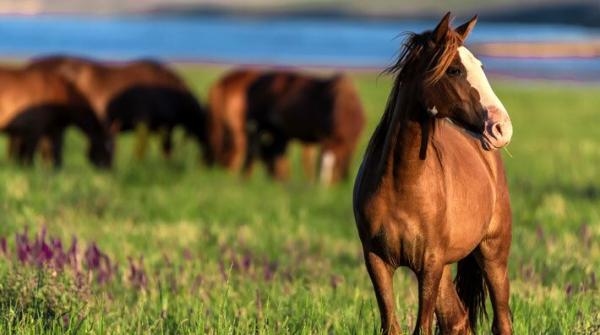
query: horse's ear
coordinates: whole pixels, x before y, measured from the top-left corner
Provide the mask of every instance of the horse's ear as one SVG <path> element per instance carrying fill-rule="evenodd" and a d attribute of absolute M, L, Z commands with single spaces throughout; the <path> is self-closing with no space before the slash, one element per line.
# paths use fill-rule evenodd
<path fill-rule="evenodd" d="M 455 31 L 461 36 L 463 41 L 466 40 L 466 39 L 474 27 L 477 22 L 477 15 L 475 15 L 468 21 L 462 25 L 456 28 Z"/>
<path fill-rule="evenodd" d="M 450 28 L 450 24 L 451 14 L 450 12 L 447 12 L 432 32 L 432 37 L 434 42 L 437 43 L 443 41 L 447 34 Z"/>

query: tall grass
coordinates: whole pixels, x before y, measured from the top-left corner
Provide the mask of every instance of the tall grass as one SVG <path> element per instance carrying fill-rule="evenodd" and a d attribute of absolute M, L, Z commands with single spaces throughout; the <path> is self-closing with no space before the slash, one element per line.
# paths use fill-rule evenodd
<path fill-rule="evenodd" d="M 85 161 L 83 136 L 72 130 L 67 135 L 65 167 L 57 172 L 40 164 L 27 170 L 13 165 L 0 152 L 0 236 L 5 237 L 6 247 L 0 250 L 0 334 L 121 334 L 144 333 L 169 334 L 267 334 L 378 333 L 379 319 L 373 292 L 363 263 L 351 209 L 351 182 L 328 189 L 305 182 L 298 171 L 287 184 L 272 183 L 260 170 L 250 181 L 199 165 L 198 148 L 178 132 L 173 160 L 167 162 L 160 157 L 157 142 L 143 162 L 134 160 L 131 135 L 120 137 L 115 171 L 98 172 Z M 600 330 L 600 305 L 598 282 L 600 263 L 600 141 L 597 128 L 600 123 L 600 89 L 593 87 L 566 88 L 549 85 L 529 85 L 506 82 L 497 84 L 496 91 L 508 109 L 516 130 L 510 149 L 513 157 L 505 157 L 514 214 L 514 233 L 510 267 L 515 334 L 589 334 Z M 66 251 L 76 237 L 80 267 L 67 266 L 58 270 L 53 260 L 31 261 L 19 259 L 16 235 L 23 236 L 26 225 L 31 254 L 44 226 L 49 232 L 43 238 L 49 249 L 58 240 Z M 356 167 L 369 136 L 383 110 L 390 84 L 389 78 L 368 74 L 355 75 L 368 115 L 368 127 L 355 162 Z M 399 321 L 408 333 L 415 322 L 417 302 L 416 282 L 410 272 L 403 270 L 395 277 Z M 182 72 L 202 98 L 209 84 L 220 71 L 184 66 Z M 99 282 L 96 270 L 85 261 L 87 252 L 95 245 L 97 255 L 105 255 L 114 267 L 109 279 Z M 291 149 L 294 167 L 299 167 L 298 150 Z"/>

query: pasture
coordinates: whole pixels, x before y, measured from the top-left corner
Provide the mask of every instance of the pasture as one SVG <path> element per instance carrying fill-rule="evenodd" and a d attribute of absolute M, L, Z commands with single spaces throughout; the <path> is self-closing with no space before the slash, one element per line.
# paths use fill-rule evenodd
<path fill-rule="evenodd" d="M 0 237 L 5 237 L 8 244 L 0 249 L 0 334 L 125 334 L 140 333 L 173 334 L 376 334 L 379 328 L 379 317 L 373 292 L 363 261 L 351 207 L 352 182 L 327 189 L 302 180 L 298 148 L 292 148 L 294 177 L 283 185 L 269 180 L 260 170 L 248 181 L 219 170 L 201 167 L 197 145 L 178 132 L 171 162 L 163 160 L 159 153 L 157 140 L 152 140 L 149 156 L 141 162 L 132 158 L 133 136 L 126 135 L 119 137 L 114 171 L 97 171 L 86 162 L 84 137 L 71 129 L 65 142 L 64 168 L 56 171 L 39 163 L 27 170 L 7 162 L 4 136 L 0 141 Z M 513 213 L 513 241 L 510 261 L 511 297 L 515 334 L 591 334 L 600 331 L 600 140 L 600 88 L 495 81 L 494 89 L 512 116 L 515 132 L 509 154 L 504 154 L 511 193 Z M 390 78 L 368 73 L 353 73 L 369 118 L 353 171 L 358 167 L 365 145 L 384 108 L 390 86 Z M 418 303 L 416 281 L 407 270 L 400 270 L 395 279 L 400 324 L 407 333 L 413 328 Z M 178 68 L 204 102 L 208 87 L 223 70 L 186 65 Z M 45 226 L 48 232 L 44 243 L 33 241 Z M 61 262 L 63 271 L 47 266 Z M 68 251 L 75 236 L 78 248 Z M 19 237 L 27 226 L 29 238 Z M 60 239 L 64 256 L 57 246 Z"/>

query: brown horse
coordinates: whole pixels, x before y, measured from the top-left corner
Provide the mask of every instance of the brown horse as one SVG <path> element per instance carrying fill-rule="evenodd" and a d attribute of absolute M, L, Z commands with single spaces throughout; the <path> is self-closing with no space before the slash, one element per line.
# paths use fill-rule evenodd
<path fill-rule="evenodd" d="M 389 70 L 397 74 L 384 114 L 370 141 L 355 183 L 354 194 L 354 210 L 358 231 L 362 242 L 366 266 L 372 281 L 381 315 L 382 331 L 387 335 L 401 332 L 396 321 L 392 280 L 395 268 L 406 265 L 416 273 L 419 285 L 419 307 L 415 334 L 430 334 L 434 309 L 442 333 L 463 334 L 474 332 L 478 316 L 485 311 L 485 287 L 490 292 L 494 315 L 492 333 L 509 335 L 512 331 L 509 303 L 509 286 L 507 265 L 511 240 L 511 213 L 505 173 L 499 152 L 494 150 L 508 144 L 512 135 L 512 126 L 506 110 L 492 90 L 478 61 L 462 43 L 476 23 L 476 17 L 456 29 L 449 28 L 449 12 L 433 31 L 409 35 L 398 62 Z M 451 264 L 458 262 L 456 287 L 452 280 Z"/>
<path fill-rule="evenodd" d="M 10 136 L 9 155 L 26 165 L 32 164 L 35 151 L 41 139 L 46 137 L 50 145 L 51 157 L 56 168 L 62 164 L 62 154 L 63 138 L 66 127 L 73 125 L 83 131 L 90 141 L 88 156 L 92 163 L 100 167 L 109 167 L 112 159 L 112 143 L 111 138 L 96 116 L 85 98 L 70 83 L 54 73 L 43 70 L 0 68 L 0 129 Z"/>
<path fill-rule="evenodd" d="M 286 71 L 260 72 L 256 70 L 238 70 L 228 74 L 211 89 L 210 98 L 212 144 L 218 162 L 236 171 L 243 167 L 246 174 L 250 174 L 253 161 L 259 157 L 266 163 L 269 173 L 276 178 L 285 179 L 288 173 L 288 164 L 285 154 L 289 140 L 299 140 L 304 146 L 317 145 L 321 148 L 321 181 L 327 184 L 347 178 L 352 155 L 364 125 L 364 115 L 358 95 L 350 79 L 342 75 L 337 75 L 330 78 L 322 78 Z"/>
<path fill-rule="evenodd" d="M 320 181 L 324 184 L 331 184 L 348 178 L 352 155 L 357 144 L 365 122 L 362 104 L 350 78 L 340 74 L 327 78 L 320 78 L 304 74 L 284 71 L 266 72 L 256 79 L 249 88 L 247 94 L 248 108 L 247 113 L 249 142 L 246 165 L 246 169 L 249 169 L 255 157 L 259 157 L 265 162 L 269 173 L 276 178 L 285 179 L 288 173 L 288 164 L 285 154 L 289 140 L 297 140 L 305 144 L 319 144 L 321 151 Z"/>
<path fill-rule="evenodd" d="M 89 100 L 98 116 L 112 132 L 133 130 L 142 124 L 152 131 L 159 131 L 163 133 L 162 148 L 163 154 L 167 157 L 172 153 L 172 132 L 175 126 L 182 126 L 188 133 L 197 139 L 202 148 L 205 143 L 206 113 L 184 81 L 165 65 L 151 60 L 140 60 L 122 64 L 108 64 L 88 59 L 66 56 L 50 56 L 33 60 L 28 67 L 55 71 L 71 81 Z M 139 156 L 143 156 L 145 144 L 141 143 L 138 152 Z"/>

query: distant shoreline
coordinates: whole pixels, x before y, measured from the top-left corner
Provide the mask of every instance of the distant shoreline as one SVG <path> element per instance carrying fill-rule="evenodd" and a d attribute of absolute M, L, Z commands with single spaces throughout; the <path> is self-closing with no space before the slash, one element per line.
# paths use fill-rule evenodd
<path fill-rule="evenodd" d="M 323 19 L 354 20 L 368 21 L 379 20 L 395 21 L 402 20 L 439 20 L 440 13 L 426 11 L 410 13 L 394 12 L 369 12 L 330 7 L 290 9 L 240 9 L 223 6 L 198 5 L 182 6 L 167 6 L 163 5 L 149 10 L 136 12 L 135 15 L 147 15 L 188 17 L 217 16 L 263 19 L 271 18 L 290 19 L 312 18 Z M 477 10 L 475 7 L 470 13 L 455 10 L 454 14 L 461 19 L 466 19 L 477 12 L 480 20 L 491 22 L 537 24 L 558 24 L 600 28 L 600 5 L 581 3 L 556 3 L 532 5 L 515 8 L 507 7 Z"/>
<path fill-rule="evenodd" d="M 228 5 L 193 4 L 191 5 L 158 5 L 154 7 L 140 8 L 135 10 L 107 11 L 88 9 L 63 9 L 43 8 L 1 9 L 0 15 L 22 15 L 26 16 L 41 15 L 123 16 L 198 17 L 229 17 L 253 19 L 304 19 L 308 18 L 342 20 L 378 21 L 419 20 L 439 20 L 440 12 L 429 10 L 417 10 L 410 12 L 400 10 L 394 11 L 355 9 L 330 5 L 326 6 L 291 8 L 236 7 Z M 453 13 L 462 21 L 477 13 L 481 21 L 504 23 L 543 24 L 571 25 L 596 28 L 600 28 L 600 5 L 584 1 L 572 3 L 571 2 L 555 2 L 518 6 L 474 7 L 469 10 L 454 10 Z"/>

